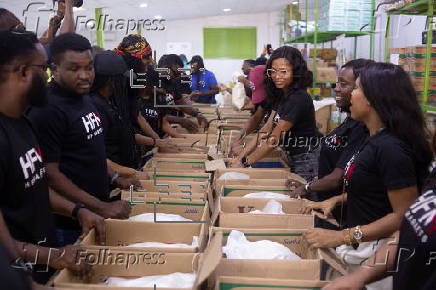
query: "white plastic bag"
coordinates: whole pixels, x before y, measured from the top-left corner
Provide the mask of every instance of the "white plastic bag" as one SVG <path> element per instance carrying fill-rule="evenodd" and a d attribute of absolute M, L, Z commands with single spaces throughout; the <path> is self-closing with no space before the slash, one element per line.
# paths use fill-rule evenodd
<path fill-rule="evenodd" d="M 232 104 L 237 108 L 240 110 L 244 105 L 245 103 L 246 95 L 244 86 L 241 82 L 237 82 L 233 88 L 232 91 Z"/>
<path fill-rule="evenodd" d="M 174 214 L 156 213 L 156 221 L 191 221 L 193 220 L 189 219 L 183 217 L 179 215 Z M 128 219 L 131 221 L 154 222 L 154 213 L 143 213 L 145 214 L 134 215 L 136 216 L 132 216 Z"/>
<path fill-rule="evenodd" d="M 237 180 L 239 179 L 246 180 L 250 179 L 250 176 L 246 174 L 237 172 L 227 172 L 223 174 L 219 177 L 219 180 Z"/>
<path fill-rule="evenodd" d="M 193 240 L 191 245 L 185 244 L 171 244 L 156 242 L 147 242 L 131 244 L 126 247 L 131 247 L 150 248 L 195 248 L 199 246 L 198 241 L 198 236 L 193 236 Z"/>
<path fill-rule="evenodd" d="M 289 249 L 281 244 L 267 240 L 264 240 L 253 242 L 248 241 L 243 233 L 239 231 L 232 230 L 228 238 L 226 246 L 223 247 L 223 251 L 226 255 L 227 259 L 256 259 L 279 260 L 301 260 L 301 258 L 299 257 Z"/>
<path fill-rule="evenodd" d="M 105 284 L 109 286 L 126 287 L 148 287 L 152 288 L 156 285 L 156 289 L 165 288 L 193 288 L 196 276 L 195 274 L 185 273 L 181 273 L 177 272 L 167 275 L 146 276 L 140 278 L 130 279 L 126 278 L 110 277 L 107 279 Z"/>
<path fill-rule="evenodd" d="M 221 92 L 215 95 L 216 105 L 221 108 L 228 106 L 231 106 L 232 102 L 232 96 L 229 92 L 225 91 L 221 91 Z"/>
<path fill-rule="evenodd" d="M 254 210 L 248 213 L 253 214 L 285 214 L 283 211 L 282 205 L 281 203 L 276 201 L 277 200 L 272 200 L 268 201 L 264 208 L 261 210 Z"/>
<path fill-rule="evenodd" d="M 288 200 L 293 199 L 289 196 L 284 194 L 282 194 L 271 192 L 263 191 L 261 192 L 256 192 L 247 194 L 242 197 L 247 198 L 267 198 L 281 200 Z"/>

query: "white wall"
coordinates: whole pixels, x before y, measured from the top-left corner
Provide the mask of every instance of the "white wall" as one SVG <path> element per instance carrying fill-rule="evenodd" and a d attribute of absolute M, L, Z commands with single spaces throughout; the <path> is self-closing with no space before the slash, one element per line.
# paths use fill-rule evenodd
<path fill-rule="evenodd" d="M 166 29 L 162 31 L 151 32 L 141 31 L 151 45 L 153 49 L 157 51 L 157 58 L 166 53 L 167 45 L 168 42 L 190 42 L 192 46 L 192 50 L 190 54 L 186 53 L 189 60 L 192 55 L 203 55 L 203 27 L 212 26 L 255 26 L 257 29 L 257 51 L 259 55 L 264 45 L 270 43 L 274 47 L 278 47 L 279 43 L 279 18 L 278 12 L 271 13 L 248 14 L 221 16 L 172 21 L 165 22 Z M 242 59 L 205 59 L 205 67 L 216 75 L 217 80 L 222 83 L 230 81 L 233 71 L 240 71 L 242 64 Z M 115 48 L 125 35 L 123 32 L 112 32 L 110 33 L 105 33 L 105 48 L 110 49 Z M 85 31 L 78 31 L 92 41 L 95 41 L 95 32 Z"/>

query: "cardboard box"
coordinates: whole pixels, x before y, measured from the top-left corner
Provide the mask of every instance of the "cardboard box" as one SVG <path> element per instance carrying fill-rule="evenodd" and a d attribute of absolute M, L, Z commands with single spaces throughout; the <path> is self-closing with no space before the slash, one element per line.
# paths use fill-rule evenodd
<path fill-rule="evenodd" d="M 300 200 L 278 201 L 283 205 L 283 210 L 286 214 L 282 215 L 266 214 L 250 214 L 247 212 L 254 210 L 262 210 L 270 199 L 247 198 L 237 197 L 220 197 L 217 201 L 215 210 L 212 219 L 212 224 L 217 224 L 217 226 L 225 228 L 242 228 L 246 229 L 253 228 L 272 229 L 270 228 L 281 229 L 309 229 L 314 227 L 315 223 L 315 215 L 301 215 L 299 212 L 303 205 L 304 201 Z"/>
<path fill-rule="evenodd" d="M 330 106 L 325 106 L 315 111 L 315 114 L 316 124 L 319 130 L 323 135 L 327 135 L 328 134 L 330 130 L 331 112 L 336 109 L 334 105 L 328 105 Z"/>
<path fill-rule="evenodd" d="M 216 285 L 215 290 L 229 290 L 233 289 L 244 290 L 252 289 L 252 288 L 265 290 L 269 289 L 273 290 L 278 288 L 289 289 L 311 289 L 316 290 L 320 289 L 328 284 L 330 282 L 322 281 L 310 281 L 298 280 L 276 279 L 267 278 L 263 279 L 262 278 L 244 277 L 236 277 L 222 276 L 219 277 Z"/>
<path fill-rule="evenodd" d="M 236 185 L 224 184 L 220 189 L 219 195 L 226 197 L 241 197 L 249 193 L 267 191 L 274 192 L 282 194 L 287 194 L 291 192 L 290 188 L 285 185 L 279 186 L 281 185 L 268 185 L 270 186 L 264 185 L 263 186 L 257 185 Z M 270 182 L 273 184 L 275 182 Z"/>
<path fill-rule="evenodd" d="M 94 290 L 113 289 L 133 290 L 154 289 L 143 287 L 136 288 L 128 287 L 110 287 L 100 284 L 108 277 L 136 278 L 145 276 L 162 275 L 178 272 L 187 273 L 196 273 L 196 280 L 192 289 L 199 290 L 204 283 L 213 272 L 219 263 L 222 255 L 221 245 L 222 243 L 222 236 L 218 233 L 211 242 L 203 254 L 193 253 L 156 253 L 132 251 L 110 251 L 117 259 L 110 259 L 106 256 L 99 255 L 98 251 L 90 249 L 85 253 L 88 257 L 92 254 L 95 258 L 96 264 L 93 268 L 91 276 L 83 280 L 68 270 L 63 270 L 57 275 L 53 281 L 54 287 L 59 288 L 64 287 L 74 289 Z M 83 260 L 79 256 L 79 262 Z M 171 288 L 179 290 L 179 288 Z"/>
<path fill-rule="evenodd" d="M 210 219 L 209 212 L 209 206 L 208 202 L 201 203 L 197 202 L 189 202 L 182 201 L 178 202 L 146 202 L 143 204 L 138 204 L 132 205 L 131 210 L 130 216 L 138 215 L 144 213 L 156 213 L 177 214 L 189 219 L 190 219 L 195 223 L 209 223 Z M 158 221 L 164 223 L 166 221 Z"/>
<path fill-rule="evenodd" d="M 183 181 L 184 182 L 176 181 L 168 181 L 168 180 L 156 182 L 153 180 L 140 180 L 141 185 L 144 191 L 147 192 L 173 193 L 190 193 L 188 192 L 197 193 L 203 193 L 209 191 L 210 186 L 208 182 L 197 182 L 191 181 L 187 182 Z"/>
<path fill-rule="evenodd" d="M 80 245 L 89 249 L 114 250 L 133 250 L 155 252 L 192 253 L 199 252 L 205 249 L 207 242 L 208 224 L 190 223 L 186 224 L 174 223 L 152 223 L 123 220 L 105 219 L 106 229 L 106 238 L 104 246 L 97 244 L 95 240 L 95 233 L 94 229 L 90 231 L 86 237 L 82 241 Z M 195 248 L 140 248 L 132 247 L 126 248 L 125 246 L 136 243 L 149 242 L 156 242 L 172 244 L 191 244 L 194 236 L 198 236 L 199 247 Z"/>
<path fill-rule="evenodd" d="M 135 191 L 132 192 L 123 190 L 121 193 L 121 199 L 129 202 L 133 204 L 135 203 L 149 201 L 153 200 L 154 201 L 167 201 L 171 199 L 179 201 L 180 200 L 187 200 L 191 202 L 194 200 L 197 202 L 205 202 L 207 199 L 207 193 L 191 193 L 193 194 L 185 193 L 167 193 Z"/>
<path fill-rule="evenodd" d="M 196 172 L 176 171 L 170 171 L 162 169 L 148 169 L 143 172 L 142 171 L 139 179 L 146 180 L 159 180 L 159 183 L 164 180 L 167 181 L 174 181 L 183 182 L 183 183 L 192 181 L 197 182 L 209 182 L 211 174 L 207 173 Z"/>
<path fill-rule="evenodd" d="M 332 251 L 327 249 L 314 249 L 309 247 L 303 236 L 306 231 L 302 230 L 266 229 L 249 229 L 225 228 L 211 227 L 210 238 L 221 232 L 223 233 L 223 247 L 227 242 L 227 238 L 231 230 L 237 230 L 243 232 L 249 241 L 253 241 L 268 240 L 282 244 L 299 256 L 303 260 L 267 260 L 231 259 L 223 258 L 209 281 L 210 285 L 215 285 L 216 279 L 223 276 L 240 277 L 250 277 L 257 278 L 280 279 L 307 280 L 318 281 L 322 279 L 322 266 L 324 261 L 345 276 L 347 274 L 346 267 Z"/>
<path fill-rule="evenodd" d="M 320 67 L 321 68 L 317 68 L 317 82 L 326 82 L 335 83 L 337 80 L 337 72 L 335 68 L 329 68 L 331 67 L 326 68 Z"/>
<path fill-rule="evenodd" d="M 143 167 L 143 171 L 152 170 L 153 168 L 165 170 L 170 171 L 186 171 L 184 170 L 194 171 L 205 172 L 205 166 L 204 162 L 207 160 L 191 159 L 165 158 L 154 158 L 154 157 L 148 161 Z"/>

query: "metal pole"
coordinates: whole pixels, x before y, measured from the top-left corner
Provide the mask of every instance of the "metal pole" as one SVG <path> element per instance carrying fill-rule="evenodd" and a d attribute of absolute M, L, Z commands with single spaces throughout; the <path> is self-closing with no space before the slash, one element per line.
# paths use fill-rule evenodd
<path fill-rule="evenodd" d="M 104 48 L 104 28 L 103 17 L 102 8 L 95 8 L 96 25 L 97 25 L 96 34 L 96 41 L 98 46 L 102 48 Z"/>

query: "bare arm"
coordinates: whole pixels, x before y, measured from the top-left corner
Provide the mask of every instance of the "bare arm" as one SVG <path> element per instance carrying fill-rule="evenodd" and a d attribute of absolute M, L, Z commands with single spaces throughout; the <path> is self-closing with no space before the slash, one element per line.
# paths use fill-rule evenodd
<path fill-rule="evenodd" d="M 250 134 L 256 129 L 257 129 L 265 114 L 265 109 L 260 106 L 259 106 L 256 111 L 254 115 L 247 121 L 243 129 L 238 135 L 237 138 L 238 141 L 242 139 L 244 137 Z"/>
<path fill-rule="evenodd" d="M 181 134 L 177 133 L 177 131 L 173 128 L 171 126 L 167 118 L 167 116 L 166 115 L 163 119 L 162 130 L 170 136 L 174 138 L 183 138 L 185 137 Z"/>
<path fill-rule="evenodd" d="M 43 45 L 47 45 L 51 43 L 53 40 L 60 26 L 62 19 L 60 16 L 57 15 L 50 19 L 50 20 L 48 29 L 45 31 L 40 39 L 40 43 Z"/>
<path fill-rule="evenodd" d="M 71 33 L 75 32 L 74 22 L 73 5 L 75 1 L 76 0 L 65 0 L 65 14 L 64 19 L 61 25 L 60 32 L 60 34 Z"/>
<path fill-rule="evenodd" d="M 0 243 L 5 246 L 12 258 L 15 259 L 19 257 L 19 251 L 17 245 L 15 241 L 12 237 L 5 222 L 2 214 L 0 210 Z"/>
<path fill-rule="evenodd" d="M 151 137 L 155 139 L 159 139 L 159 136 L 153 129 L 141 114 L 139 114 L 138 117 L 138 123 L 141 129 L 144 133 L 146 135 Z"/>
<path fill-rule="evenodd" d="M 343 183 L 342 178 L 344 174 L 344 170 L 340 168 L 335 168 L 331 173 L 327 175 L 320 179 L 316 180 L 311 183 L 310 182 L 309 191 L 319 193 L 327 192 L 339 189 Z M 308 193 L 305 188 L 305 184 L 296 189 L 291 193 L 294 196 L 303 196 Z"/>

